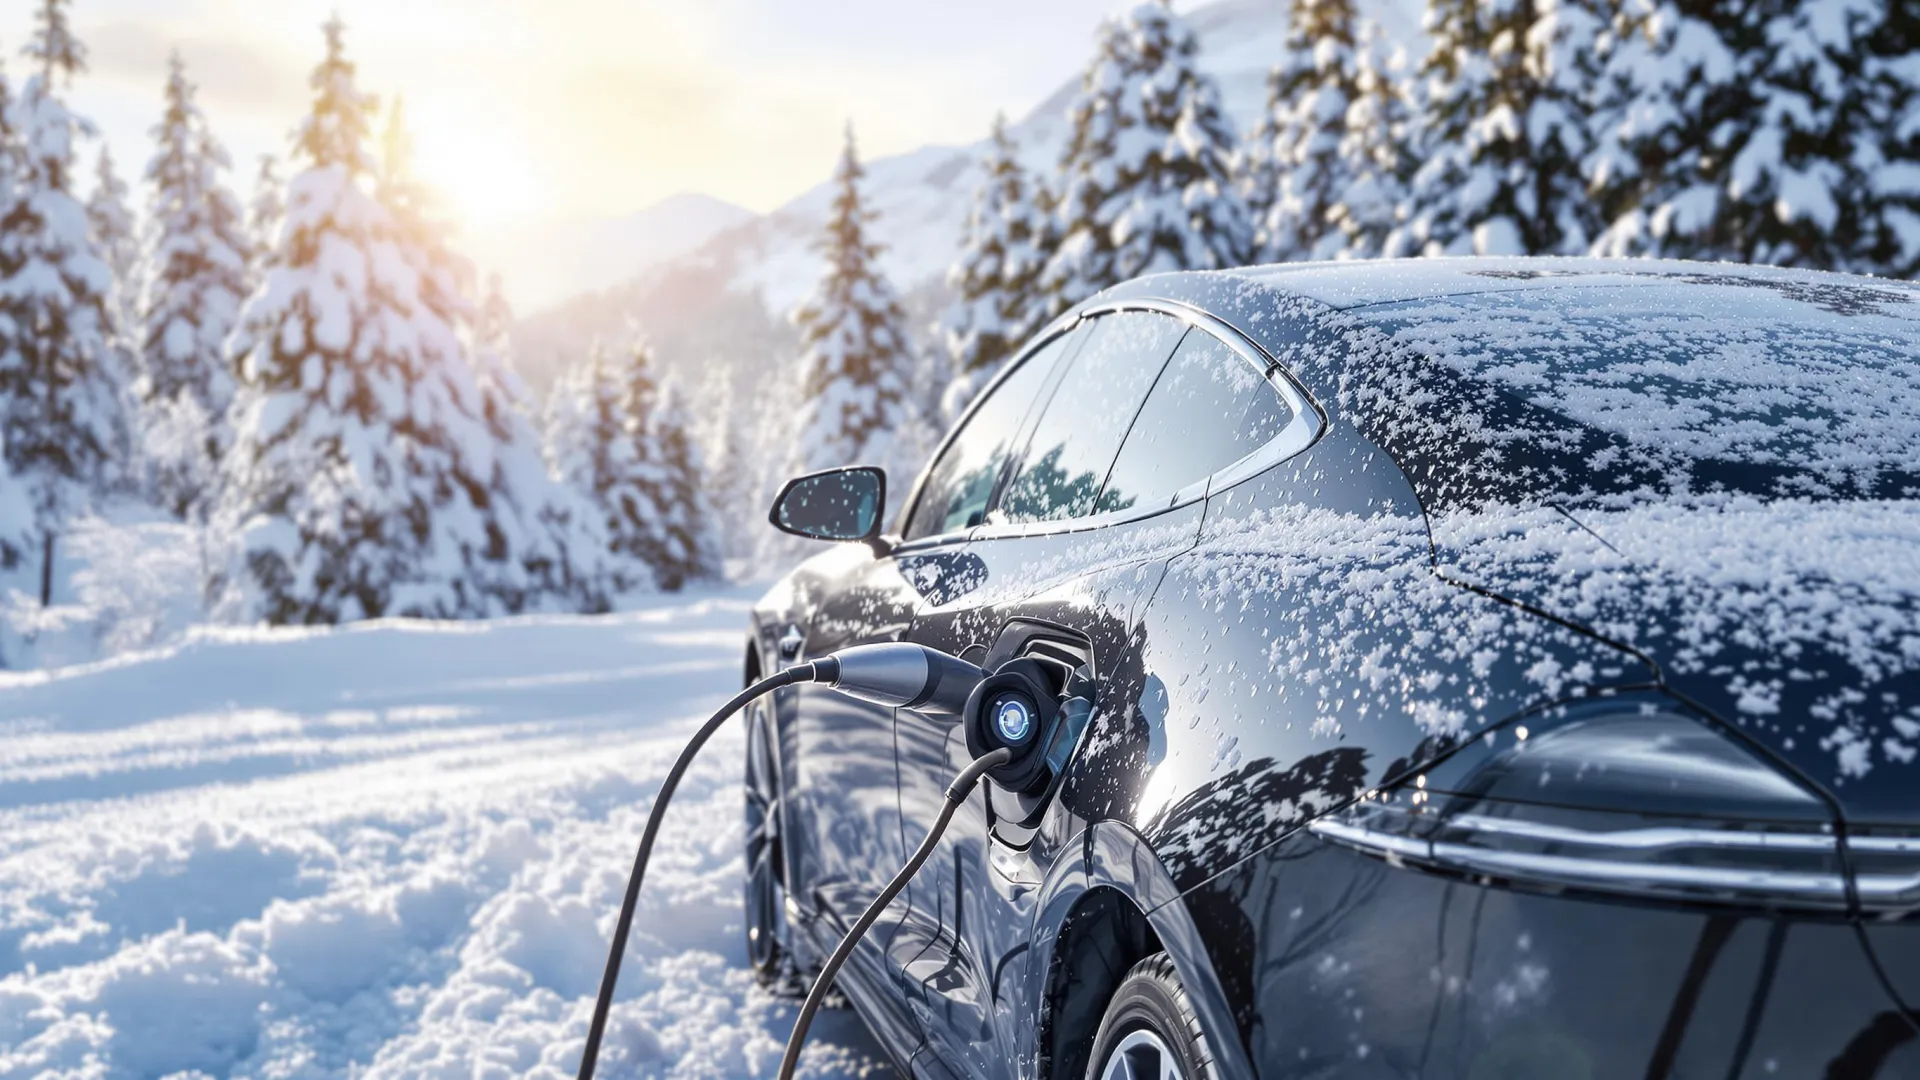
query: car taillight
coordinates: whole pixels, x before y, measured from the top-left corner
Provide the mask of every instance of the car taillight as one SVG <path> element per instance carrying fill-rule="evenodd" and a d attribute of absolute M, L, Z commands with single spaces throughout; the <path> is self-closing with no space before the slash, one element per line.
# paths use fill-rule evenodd
<path fill-rule="evenodd" d="M 1826 802 L 1729 736 L 1661 699 L 1640 698 L 1558 715 L 1532 725 L 1512 724 L 1406 784 L 1372 794 L 1308 827 L 1321 837 L 1395 861 L 1524 886 L 1780 908 L 1843 911 L 1849 907 L 1847 863 Z M 1850 839 L 1855 886 L 1862 909 L 1886 912 L 1920 907 L 1920 839 L 1859 835 Z"/>

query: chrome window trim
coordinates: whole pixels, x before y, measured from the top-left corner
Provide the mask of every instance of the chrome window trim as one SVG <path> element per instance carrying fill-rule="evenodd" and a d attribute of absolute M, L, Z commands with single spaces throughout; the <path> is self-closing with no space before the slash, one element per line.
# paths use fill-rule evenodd
<path fill-rule="evenodd" d="M 1293 412 L 1293 418 L 1279 434 L 1246 456 L 1181 488 L 1168 503 L 1064 519 L 1024 522 L 994 522 L 1001 492 L 997 491 L 988 512 L 988 522 L 971 531 L 970 540 L 1051 535 L 1087 531 L 1146 519 L 1186 507 L 1239 483 L 1309 448 L 1328 427 L 1327 415 L 1282 365 L 1236 328 L 1208 312 L 1184 303 L 1157 299 L 1128 299 L 1098 303 L 1078 310 L 1076 318 L 1038 344 L 1042 345 L 1086 320 L 1129 311 L 1153 312 L 1175 318 L 1191 329 L 1199 329 L 1225 345 L 1253 367 Z"/>

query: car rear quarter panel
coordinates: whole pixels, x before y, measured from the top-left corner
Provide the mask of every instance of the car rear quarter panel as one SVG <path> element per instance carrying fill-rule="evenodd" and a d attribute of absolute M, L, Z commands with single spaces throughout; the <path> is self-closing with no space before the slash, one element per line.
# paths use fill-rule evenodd
<path fill-rule="evenodd" d="M 1607 1080 L 1622 1077 L 1843 1077 L 1867 1080 L 1920 1075 L 1920 1039 L 1875 977 L 1856 929 L 1844 922 L 1790 921 L 1767 916 L 1589 900 L 1503 889 L 1395 866 L 1301 832 L 1184 897 L 1245 1044 L 1251 1075 L 1270 1080 L 1478 1080 L 1489 1077 Z"/>

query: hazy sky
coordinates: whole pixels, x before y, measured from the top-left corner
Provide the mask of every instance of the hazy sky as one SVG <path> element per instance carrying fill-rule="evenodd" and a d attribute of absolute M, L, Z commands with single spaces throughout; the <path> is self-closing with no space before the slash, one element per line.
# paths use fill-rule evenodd
<path fill-rule="evenodd" d="M 845 120 L 854 120 L 866 154 L 877 156 L 938 142 L 966 143 L 982 136 L 997 108 L 1019 116 L 1085 63 L 1097 19 L 1125 0 L 369 0 L 74 0 L 74 24 L 90 49 L 90 71 L 76 84 L 72 101 L 99 124 L 125 175 L 137 174 L 150 152 L 148 129 L 158 116 L 168 50 L 181 49 L 211 121 L 235 158 L 238 187 L 248 193 L 258 153 L 284 150 L 286 135 L 308 104 L 307 76 L 322 51 L 319 24 L 336 8 L 348 25 L 348 47 L 366 91 L 404 96 L 422 167 L 468 217 L 601 216 L 637 210 L 677 191 L 703 191 L 758 210 L 770 209 L 827 176 Z M 34 0 L 0 1 L 0 51 L 17 78 Z"/>

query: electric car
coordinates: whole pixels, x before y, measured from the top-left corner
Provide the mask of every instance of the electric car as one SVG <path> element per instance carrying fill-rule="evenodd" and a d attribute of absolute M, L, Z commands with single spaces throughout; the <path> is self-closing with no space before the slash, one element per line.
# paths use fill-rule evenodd
<path fill-rule="evenodd" d="M 851 467 L 795 481 L 773 513 L 787 530 L 837 541 L 781 579 L 752 610 L 747 678 L 858 643 L 911 640 L 993 670 L 1025 657 L 1050 673 L 1063 718 L 1033 784 L 974 791 L 928 861 L 855 951 L 838 985 L 904 1074 L 941 1080 L 1176 1078 L 1546 1080 L 1920 1076 L 1920 286 L 1833 274 L 1680 262 L 1522 259 L 1321 264 L 1154 276 L 1118 286 L 1058 318 L 1004 366 L 914 480 Z M 748 716 L 747 927 L 750 962 L 776 985 L 816 966 L 920 842 L 969 750 L 956 721 L 795 686 Z"/>

